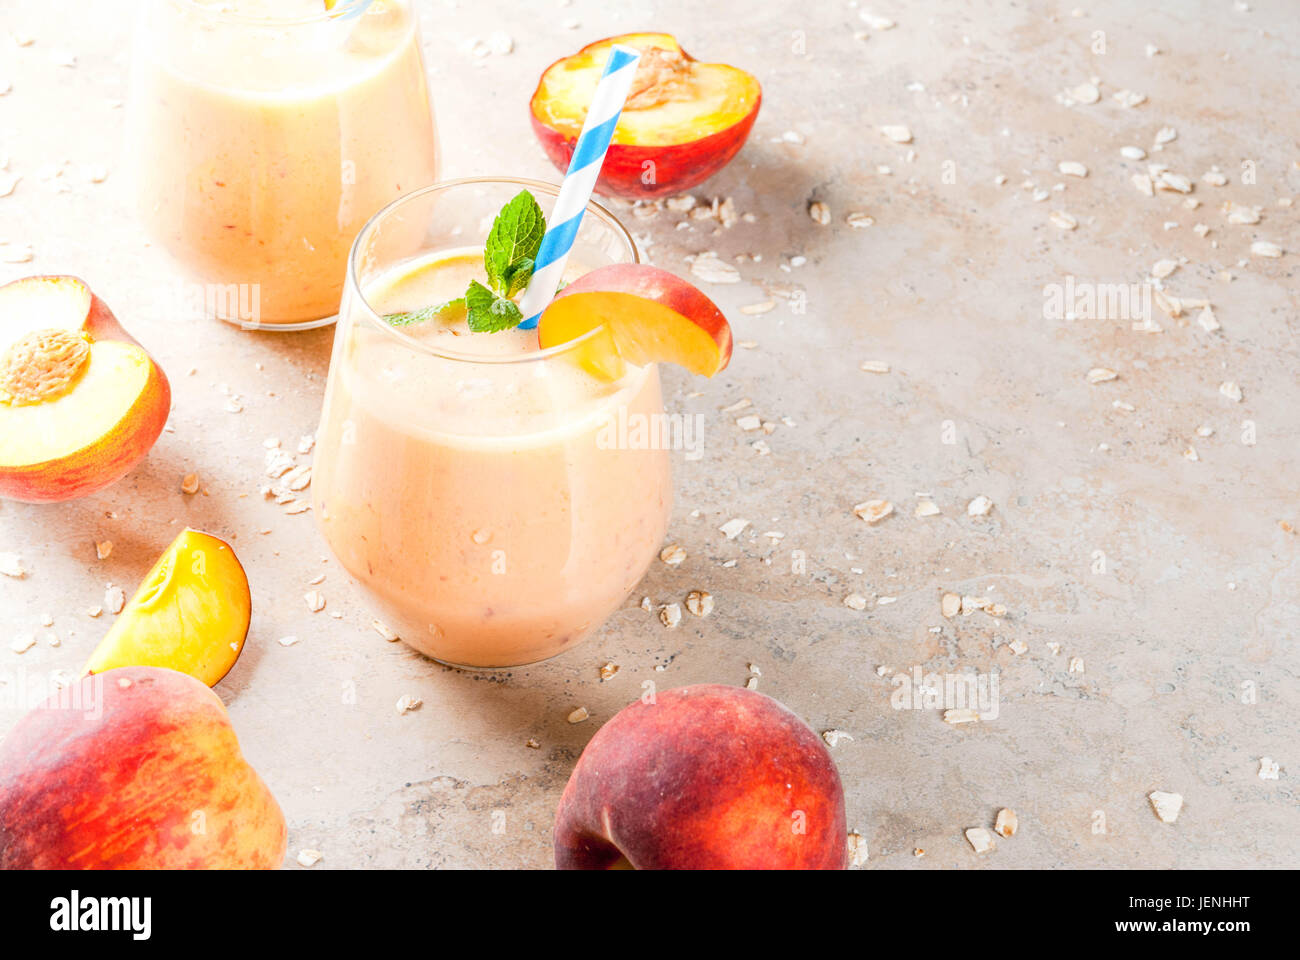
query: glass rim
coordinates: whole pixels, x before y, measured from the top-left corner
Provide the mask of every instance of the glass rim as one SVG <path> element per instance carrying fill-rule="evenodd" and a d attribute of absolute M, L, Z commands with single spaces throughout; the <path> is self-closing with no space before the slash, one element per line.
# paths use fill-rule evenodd
<path fill-rule="evenodd" d="M 348 255 L 345 296 L 359 303 L 362 315 L 372 326 L 380 329 L 400 343 L 420 353 L 447 360 L 482 365 L 529 363 L 543 361 L 569 352 L 600 334 L 605 328 L 604 324 L 598 325 L 581 336 L 557 345 L 517 356 L 484 356 L 440 349 L 417 339 L 382 318 L 367 300 L 357 275 L 357 262 L 362 243 L 382 220 L 406 204 L 425 196 L 452 188 L 479 185 L 511 185 L 558 197 L 561 185 L 533 179 L 507 176 L 483 176 L 439 181 L 402 195 L 387 204 L 366 221 L 356 236 Z M 584 216 L 593 215 L 612 229 L 622 239 L 631 255 L 630 264 L 640 264 L 640 253 L 631 232 L 605 207 L 591 198 L 587 204 Z"/>
<path fill-rule="evenodd" d="M 353 15 L 369 6 L 372 0 L 344 0 L 334 8 L 315 13 L 294 17 L 274 16 L 261 16 L 215 9 L 205 5 L 198 0 L 170 0 L 175 3 L 213 21 L 234 24 L 269 27 L 281 27 L 311 24 L 340 19 Z"/>

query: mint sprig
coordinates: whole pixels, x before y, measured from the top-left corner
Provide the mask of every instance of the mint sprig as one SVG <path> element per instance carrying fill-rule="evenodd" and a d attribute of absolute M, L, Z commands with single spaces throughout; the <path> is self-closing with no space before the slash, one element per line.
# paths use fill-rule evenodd
<path fill-rule="evenodd" d="M 423 322 L 435 317 L 452 318 L 462 309 L 471 332 L 495 332 L 515 328 L 524 318 L 513 298 L 527 287 L 534 270 L 536 256 L 546 229 L 545 215 L 531 193 L 524 189 L 505 205 L 495 219 L 485 245 L 484 264 L 488 284 L 471 281 L 465 296 L 440 305 L 406 313 L 389 315 L 384 318 L 398 327 Z"/>

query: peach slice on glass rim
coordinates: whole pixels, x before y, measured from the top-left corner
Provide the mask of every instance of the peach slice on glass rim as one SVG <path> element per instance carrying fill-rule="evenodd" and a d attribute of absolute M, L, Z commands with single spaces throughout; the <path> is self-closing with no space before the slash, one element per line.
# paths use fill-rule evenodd
<path fill-rule="evenodd" d="M 684 51 L 672 34 L 637 32 L 597 41 L 547 67 L 529 104 L 533 129 L 549 158 L 560 171 L 566 171 L 611 46 L 618 44 L 638 48 L 643 55 L 597 183 L 596 191 L 631 199 L 650 199 L 687 191 L 722 169 L 742 149 L 761 106 L 761 86 L 748 72 L 725 64 L 699 62 Z"/>
<path fill-rule="evenodd" d="M 601 326 L 605 328 L 578 347 L 578 359 L 594 375 L 613 380 L 622 374 L 624 361 L 637 365 L 667 361 L 709 378 L 727 367 L 733 344 L 730 326 L 719 308 L 698 288 L 669 272 L 646 264 L 610 264 L 591 271 L 562 289 L 541 316 L 538 326 L 539 345 L 544 349 L 574 340 Z"/>
<path fill-rule="evenodd" d="M 83 672 L 94 675 L 118 667 L 164 667 L 193 676 L 211 688 L 227 674 L 240 655 L 251 623 L 251 598 L 247 576 L 230 546 L 214 536 L 187 528 L 167 548 L 92 654 Z"/>
<path fill-rule="evenodd" d="M 166 376 L 145 350 L 125 332 L 107 306 L 79 278 L 67 276 L 33 276 L 0 286 L 0 497 L 29 502 L 57 502 L 93 493 L 120 479 L 146 455 L 164 427 L 170 408 L 170 388 Z"/>

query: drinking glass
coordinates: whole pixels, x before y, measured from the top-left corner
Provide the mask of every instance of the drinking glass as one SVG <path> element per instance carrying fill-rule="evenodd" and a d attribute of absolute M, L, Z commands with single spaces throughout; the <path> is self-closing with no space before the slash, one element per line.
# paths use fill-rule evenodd
<path fill-rule="evenodd" d="M 331 323 L 338 309 L 348 249 L 359 228 L 386 202 L 437 179 L 438 149 L 416 17 L 408 0 L 342 0 L 330 11 L 300 0 L 270 4 L 262 0 L 138 0 L 127 133 L 139 215 L 147 231 L 195 277 L 208 312 L 248 327 L 303 329 Z"/>
<path fill-rule="evenodd" d="M 529 189 L 548 213 L 559 188 L 540 182 L 505 178 L 456 180 L 421 189 L 387 206 L 362 229 L 352 249 L 317 440 L 312 489 L 317 525 L 337 559 L 366 592 L 385 622 L 408 644 L 444 664 L 477 668 L 520 665 L 550 657 L 577 644 L 600 626 L 638 584 L 663 542 L 672 505 L 668 450 L 651 440 L 664 409 L 656 366 L 630 366 L 614 380 L 591 373 L 584 352 L 609 331 L 602 327 L 559 347 L 489 352 L 450 349 L 445 337 L 432 344 L 415 326 L 396 327 L 379 315 L 368 298 L 388 278 L 450 251 L 471 251 L 479 258 L 496 213 L 521 189 Z M 569 263 L 581 269 L 638 261 L 635 242 L 609 211 L 592 202 L 587 208 Z"/>

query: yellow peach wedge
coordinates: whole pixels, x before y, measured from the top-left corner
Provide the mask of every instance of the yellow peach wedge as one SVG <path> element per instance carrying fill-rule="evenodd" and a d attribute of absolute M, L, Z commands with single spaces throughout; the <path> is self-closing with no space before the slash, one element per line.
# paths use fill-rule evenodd
<path fill-rule="evenodd" d="M 132 666 L 164 667 L 187 674 L 212 687 L 230 671 L 242 651 L 251 620 L 251 597 L 245 572 L 228 543 L 208 534 L 186 528 L 165 551 L 93 653 L 85 668 L 85 674 L 96 674 L 119 667 Z"/>
<path fill-rule="evenodd" d="M 732 330 L 720 309 L 700 289 L 664 270 L 644 264 L 611 264 L 595 269 L 563 288 L 542 315 L 538 328 L 539 345 L 544 349 L 583 338 L 574 358 L 596 376 L 611 379 L 622 375 L 624 361 L 639 365 L 654 362 L 671 362 L 701 376 L 712 377 L 728 366 L 733 346 Z"/>

